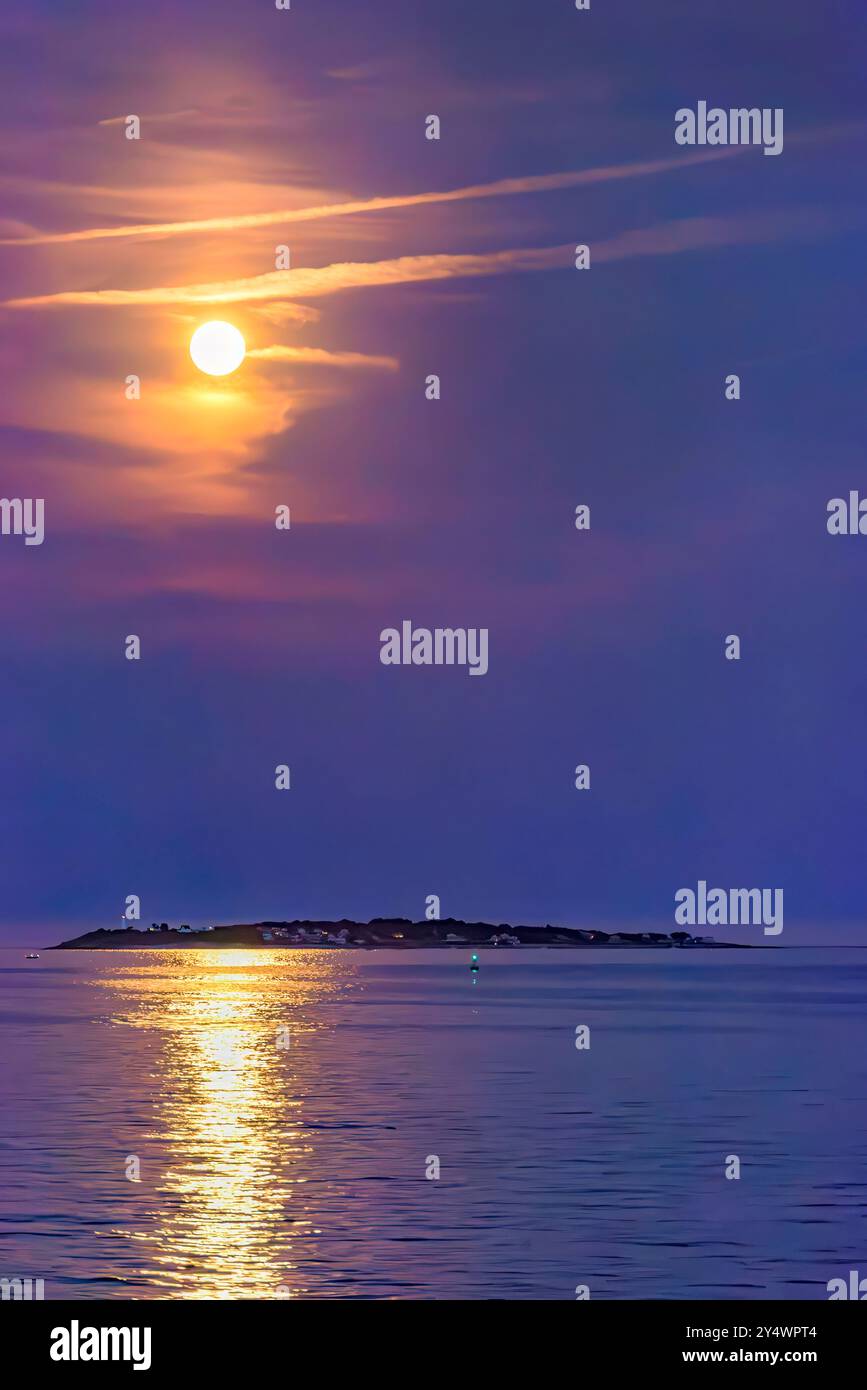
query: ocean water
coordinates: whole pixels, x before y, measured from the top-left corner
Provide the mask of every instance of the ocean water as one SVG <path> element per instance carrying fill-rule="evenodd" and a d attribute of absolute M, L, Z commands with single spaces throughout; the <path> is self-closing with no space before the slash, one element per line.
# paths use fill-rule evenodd
<path fill-rule="evenodd" d="M 166 951 L 48 953 L 26 963 L 23 950 L 0 952 L 0 1276 L 44 1278 L 46 1298 L 109 1299 L 334 1297 L 460 1299 L 573 1299 L 577 1285 L 588 1285 L 591 1298 L 825 1299 L 827 1281 L 867 1265 L 867 950 L 485 952 L 475 982 L 465 952 Z M 578 1025 L 590 1026 L 589 1050 L 574 1047 Z M 725 1178 L 729 1155 L 740 1159 L 740 1179 Z"/>

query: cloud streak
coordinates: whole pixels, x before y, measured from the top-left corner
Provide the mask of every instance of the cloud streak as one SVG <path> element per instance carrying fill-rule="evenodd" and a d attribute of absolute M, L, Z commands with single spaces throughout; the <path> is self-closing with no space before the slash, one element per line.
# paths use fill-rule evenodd
<path fill-rule="evenodd" d="M 157 122 L 168 122 L 185 118 L 196 117 L 202 114 L 200 108 L 192 107 L 169 112 L 157 113 L 149 113 L 145 115 L 140 115 L 139 119 L 150 124 Z M 127 114 L 100 120 L 97 124 L 105 127 L 109 126 L 122 125 L 130 118 Z"/>
<path fill-rule="evenodd" d="M 549 269 L 567 264 L 568 247 L 518 249 L 478 254 L 444 254 L 412 256 L 375 262 L 348 262 L 319 267 L 270 272 L 257 277 L 206 284 L 125 290 L 113 289 L 60 292 L 44 296 L 7 301 L 5 306 L 18 308 L 81 305 L 115 307 L 244 303 L 325 295 L 347 289 L 498 274 L 520 270 Z"/>
<path fill-rule="evenodd" d="M 366 213 L 462 201 L 560 190 L 674 171 L 681 168 L 714 161 L 740 153 L 742 148 L 735 146 L 664 159 L 537 176 L 518 177 L 443 191 L 367 199 L 205 219 L 94 228 L 0 239 L 0 245 L 15 246 L 43 245 L 138 237 L 164 237 L 195 233 L 227 231 L 317 220 Z"/>
<path fill-rule="evenodd" d="M 426 254 L 372 262 L 344 262 L 318 267 L 269 272 L 256 277 L 211 283 L 126 290 L 118 289 L 71 291 L 5 301 L 6 308 L 44 308 L 66 306 L 139 307 L 248 303 L 315 297 L 352 289 L 491 276 L 522 272 L 571 268 L 573 262 L 574 244 L 549 247 L 509 249 L 495 252 L 462 254 Z M 805 210 L 785 214 L 764 213 L 730 217 L 691 218 L 630 231 L 591 246 L 593 264 L 644 256 L 673 255 L 694 250 L 764 242 L 783 235 L 794 236 L 822 234 L 832 229 L 830 219 L 819 211 Z"/>
<path fill-rule="evenodd" d="M 247 358 L 266 362 L 293 363 L 330 366 L 345 368 L 362 368 L 396 370 L 400 367 L 398 360 L 388 356 L 378 356 L 349 351 L 345 352 L 306 347 L 297 347 L 285 345 L 276 345 L 247 351 Z"/>

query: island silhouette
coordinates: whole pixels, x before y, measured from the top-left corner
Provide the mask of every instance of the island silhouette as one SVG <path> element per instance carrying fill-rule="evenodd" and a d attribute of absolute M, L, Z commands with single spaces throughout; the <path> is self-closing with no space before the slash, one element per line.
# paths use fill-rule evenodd
<path fill-rule="evenodd" d="M 347 919 L 335 921 L 296 920 L 218 925 L 195 929 L 185 924 L 175 928 L 166 923 L 91 931 L 47 949 L 131 949 L 177 947 L 234 948 L 285 948 L 400 949 L 461 947 L 508 949 L 522 946 L 580 948 L 595 947 L 619 947 L 713 949 L 754 949 L 740 943 L 721 942 L 709 937 L 695 937 L 684 931 L 669 933 L 651 931 L 633 932 L 567 928 L 550 925 L 534 926 L 469 922 L 452 918 L 418 921 L 397 917 L 379 917 L 364 923 Z"/>

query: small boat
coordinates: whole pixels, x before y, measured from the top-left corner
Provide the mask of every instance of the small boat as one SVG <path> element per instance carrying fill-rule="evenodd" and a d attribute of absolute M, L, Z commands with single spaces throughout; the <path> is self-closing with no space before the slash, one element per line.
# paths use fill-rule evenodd
<path fill-rule="evenodd" d="M 25 958 L 29 960 L 36 959 L 40 958 L 38 953 L 28 953 Z"/>
<path fill-rule="evenodd" d="M 474 952 L 471 959 L 470 968 L 470 972 L 477 973 L 479 970 L 478 955 Z"/>

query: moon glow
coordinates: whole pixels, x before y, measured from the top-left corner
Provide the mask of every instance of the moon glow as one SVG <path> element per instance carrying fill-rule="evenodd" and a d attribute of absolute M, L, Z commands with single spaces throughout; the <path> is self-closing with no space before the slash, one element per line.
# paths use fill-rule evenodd
<path fill-rule="evenodd" d="M 242 333 L 233 325 L 223 321 L 210 321 L 196 328 L 190 342 L 190 355 L 197 368 L 207 374 L 214 376 L 224 376 L 236 370 L 243 362 L 246 352 L 246 345 Z"/>

